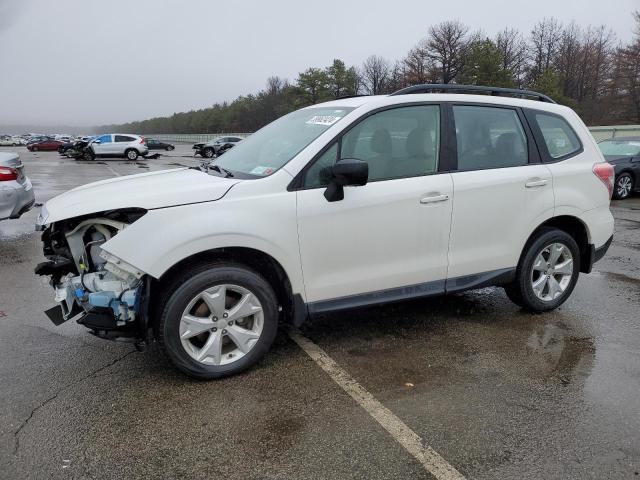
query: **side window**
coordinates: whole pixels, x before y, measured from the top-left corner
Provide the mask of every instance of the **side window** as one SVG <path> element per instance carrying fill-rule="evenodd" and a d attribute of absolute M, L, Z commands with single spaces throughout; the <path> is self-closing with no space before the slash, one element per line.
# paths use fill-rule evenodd
<path fill-rule="evenodd" d="M 133 137 L 121 135 L 115 135 L 115 142 L 124 143 L 126 143 L 131 142 L 135 140 Z"/>
<path fill-rule="evenodd" d="M 440 111 L 438 105 L 425 105 L 394 108 L 377 113 L 366 118 L 342 136 L 341 141 L 325 152 L 307 172 L 305 180 L 305 188 L 326 186 L 330 178 L 330 172 L 327 168 L 334 164 L 337 158 L 341 159 L 352 158 L 365 161 L 369 164 L 369 182 L 427 175 L 437 172 L 440 135 Z"/>
<path fill-rule="evenodd" d="M 109 134 L 105 135 L 102 135 L 96 138 L 98 139 L 95 140 L 100 140 L 100 141 L 102 144 L 107 143 L 111 143 L 112 141 L 112 136 Z"/>
<path fill-rule="evenodd" d="M 527 138 L 517 113 L 515 110 L 505 108 L 477 106 L 453 106 L 456 129 L 458 158 L 458 171 L 464 171 L 519 166 L 528 164 L 528 153 Z"/>
<path fill-rule="evenodd" d="M 571 127 L 565 120 L 558 116 L 541 113 L 536 113 L 535 116 L 536 121 L 541 131 L 549 154 L 552 158 L 556 159 L 570 154 L 576 152 L 582 148 L 582 146 L 577 136 Z"/>

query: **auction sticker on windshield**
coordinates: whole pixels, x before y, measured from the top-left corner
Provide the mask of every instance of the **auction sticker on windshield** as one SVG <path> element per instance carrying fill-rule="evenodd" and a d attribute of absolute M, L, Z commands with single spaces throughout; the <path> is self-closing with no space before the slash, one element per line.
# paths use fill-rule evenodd
<path fill-rule="evenodd" d="M 309 124 L 318 125 L 330 126 L 334 124 L 343 117 L 331 115 L 315 115 L 305 123 Z"/>
<path fill-rule="evenodd" d="M 274 172 L 273 168 L 264 166 L 258 166 L 249 172 L 252 174 L 257 175 L 269 175 Z"/>

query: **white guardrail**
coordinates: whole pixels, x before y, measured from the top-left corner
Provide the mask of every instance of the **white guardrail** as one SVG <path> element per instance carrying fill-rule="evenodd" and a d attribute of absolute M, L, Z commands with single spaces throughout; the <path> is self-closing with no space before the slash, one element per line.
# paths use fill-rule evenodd
<path fill-rule="evenodd" d="M 165 142 L 182 143 L 197 143 L 208 142 L 208 141 L 216 138 L 229 136 L 245 138 L 247 136 L 251 133 L 212 133 L 210 134 L 141 134 L 146 138 L 154 138 Z"/>
<path fill-rule="evenodd" d="M 622 125 L 618 126 L 599 126 L 589 127 L 589 129 L 596 141 L 600 141 L 613 138 L 636 137 L 640 137 L 640 125 Z"/>
<path fill-rule="evenodd" d="M 195 143 L 206 142 L 218 137 L 230 136 L 245 137 L 251 133 L 211 133 L 209 134 L 145 134 L 145 138 L 155 138 L 162 141 L 180 143 Z M 600 126 L 588 127 L 597 142 L 607 139 L 629 137 L 633 136 L 640 137 L 640 125 L 622 125 L 618 126 Z"/>

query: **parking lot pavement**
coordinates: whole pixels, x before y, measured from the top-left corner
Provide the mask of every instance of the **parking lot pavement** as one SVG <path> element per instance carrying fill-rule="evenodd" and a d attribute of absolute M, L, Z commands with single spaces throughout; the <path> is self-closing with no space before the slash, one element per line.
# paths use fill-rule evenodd
<path fill-rule="evenodd" d="M 154 346 L 140 354 L 126 344 L 110 343 L 94 338 L 73 322 L 55 328 L 41 312 L 53 304 L 50 287 L 32 275 L 34 265 L 41 260 L 41 247 L 33 226 L 37 212 L 32 211 L 19 220 L 0 223 L 0 478 L 390 478 L 432 478 L 425 468 L 389 433 L 283 331 L 266 359 L 246 374 L 216 382 L 195 382 L 172 370 Z M 302 335 L 322 350 L 372 397 L 466 478 L 632 478 L 640 471 L 640 196 L 611 204 L 617 222 L 614 243 L 593 274 L 582 276 L 571 298 L 557 311 L 541 315 L 525 314 L 508 301 L 501 289 L 490 288 L 447 297 L 329 315 L 302 326 Z M 59 158 L 57 153 L 21 153 L 40 202 L 77 185 L 114 176 L 200 163 L 192 158 L 186 145 L 155 160 L 132 162 L 109 160 L 87 164 Z"/>

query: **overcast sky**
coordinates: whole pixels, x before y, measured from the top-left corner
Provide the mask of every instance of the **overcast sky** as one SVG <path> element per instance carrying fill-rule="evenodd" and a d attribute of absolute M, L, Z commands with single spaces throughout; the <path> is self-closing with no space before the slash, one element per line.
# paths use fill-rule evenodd
<path fill-rule="evenodd" d="M 275 75 L 295 80 L 297 73 L 311 66 L 326 66 L 335 58 L 341 58 L 348 64 L 359 64 L 370 54 L 379 54 L 391 60 L 400 58 L 425 35 L 429 25 L 448 19 L 457 19 L 492 36 L 506 26 L 515 27 L 527 35 L 535 22 L 545 16 L 554 16 L 564 22 L 576 21 L 580 26 L 607 24 L 623 42 L 632 38 L 631 10 L 640 8 L 640 0 L 461 0 L 449 2 L 432 2 L 425 0 L 325 0 L 318 2 L 299 0 L 243 0 L 220 2 L 207 0 L 0 0 L 0 124 L 61 124 L 82 126 L 131 121 L 209 106 L 217 101 L 230 100 L 241 94 L 252 93 L 263 87 L 268 76 Z"/>

